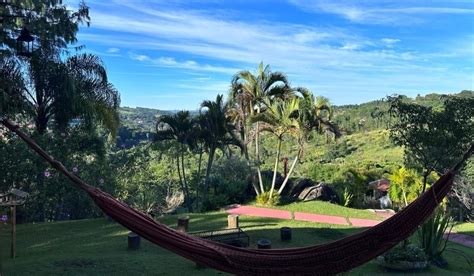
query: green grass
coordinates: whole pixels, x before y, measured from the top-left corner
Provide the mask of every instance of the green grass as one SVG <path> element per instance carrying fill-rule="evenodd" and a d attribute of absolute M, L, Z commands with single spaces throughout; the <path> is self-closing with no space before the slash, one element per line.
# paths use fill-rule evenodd
<path fill-rule="evenodd" d="M 327 215 L 338 216 L 348 218 L 357 218 L 379 220 L 383 218 L 367 210 L 349 208 L 343 206 L 322 201 L 309 201 L 307 202 L 295 202 L 290 204 L 272 207 L 272 208 L 291 211 L 294 212 L 302 212 Z"/>
<path fill-rule="evenodd" d="M 464 223 L 458 224 L 453 227 L 453 231 L 454 231 L 457 233 L 464 234 L 472 236 L 474 236 L 474 223 L 470 222 L 468 222 Z"/>
<path fill-rule="evenodd" d="M 197 269 L 194 263 L 176 255 L 148 242 L 143 241 L 141 249 L 137 251 L 130 251 L 126 249 L 127 245 L 126 238 L 128 231 L 119 225 L 104 219 L 87 220 L 34 224 L 19 225 L 17 231 L 17 259 L 8 258 L 9 246 L 9 234 L 5 225 L 1 225 L 0 244 L 4 275 L 56 275 L 218 275 L 223 273 L 210 269 Z M 354 228 L 293 221 L 247 217 L 243 216 L 241 220 L 241 225 L 251 238 L 251 247 L 255 247 L 256 240 L 260 238 L 269 238 L 273 244 L 273 248 L 290 247 L 297 247 L 327 242 L 347 236 L 362 230 Z M 196 231 L 226 227 L 226 214 L 222 212 L 214 212 L 205 214 L 191 214 L 190 231 Z M 448 270 L 432 267 L 423 273 L 446 275 L 455 272 L 459 274 L 469 274 L 472 270 L 462 258 L 451 252 L 446 252 L 445 256 L 449 263 Z M 360 274 L 387 273 L 374 263 L 369 263 L 352 271 L 355 275 Z M 279 241 L 279 229 L 283 226 L 289 226 L 293 228 L 293 241 L 283 243 Z M 474 258 L 474 250 L 449 243 L 449 247 L 461 250 L 470 258 Z M 161 220 L 172 227 L 176 227 L 176 216 L 170 216 Z"/>

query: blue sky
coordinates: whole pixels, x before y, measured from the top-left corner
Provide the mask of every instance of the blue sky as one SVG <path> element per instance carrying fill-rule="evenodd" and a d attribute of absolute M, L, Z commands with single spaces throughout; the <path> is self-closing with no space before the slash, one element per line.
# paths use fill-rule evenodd
<path fill-rule="evenodd" d="M 129 0 L 114 0 L 108 1 L 88 0 L 92 22 L 89 28 L 83 27 L 79 33 L 79 44 L 86 45 L 86 51 L 98 54 L 106 64 L 110 79 L 121 93 L 122 106 L 136 106 L 166 109 L 197 109 L 202 100 L 215 98 L 217 94 L 227 94 L 232 75 L 241 70 L 255 70 L 260 61 L 271 65 L 273 71 L 285 71 L 293 86 L 304 86 L 312 90 L 314 94 L 326 96 L 336 105 L 358 103 L 381 98 L 395 93 L 413 96 L 434 92 L 452 93 L 474 88 L 474 1 L 455 0 L 447 1 L 400 0 L 396 1 L 371 1 L 290 0 L 286 1 L 250 0 L 219 1 L 215 0 L 159 0 L 151 1 Z M 77 1 L 70 0 L 67 4 L 74 6 Z"/>

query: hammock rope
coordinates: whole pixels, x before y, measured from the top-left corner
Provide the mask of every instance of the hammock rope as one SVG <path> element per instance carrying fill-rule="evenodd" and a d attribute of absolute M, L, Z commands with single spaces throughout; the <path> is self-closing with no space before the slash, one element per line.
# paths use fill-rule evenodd
<path fill-rule="evenodd" d="M 196 237 L 175 230 L 154 220 L 147 215 L 136 210 L 99 189 L 89 185 L 68 170 L 59 162 L 49 155 L 34 141 L 9 120 L 4 119 L 0 122 L 16 134 L 30 146 L 33 150 L 55 168 L 67 177 L 79 188 L 86 192 L 103 212 L 125 227 L 151 242 L 199 264 L 226 272 L 241 275 L 331 275 L 348 271 L 369 261 L 393 247 L 410 236 L 432 213 L 451 188 L 455 174 L 461 169 L 462 165 L 474 151 L 474 144 L 455 167 L 441 177 L 435 184 L 416 200 L 404 209 L 388 219 L 371 228 L 336 241 L 324 244 L 298 248 L 274 249 L 266 250 L 239 248 Z"/>

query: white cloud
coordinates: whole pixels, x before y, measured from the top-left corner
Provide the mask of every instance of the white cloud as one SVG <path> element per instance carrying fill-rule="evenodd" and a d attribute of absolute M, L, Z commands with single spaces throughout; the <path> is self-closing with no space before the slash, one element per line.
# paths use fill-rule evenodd
<path fill-rule="evenodd" d="M 460 88 L 472 79 L 471 75 L 449 70 L 450 66 L 436 60 L 450 58 L 456 53 L 457 57 L 472 56 L 472 51 L 453 51 L 447 48 L 436 53 L 407 47 L 405 38 L 381 37 L 374 38 L 358 34 L 351 29 L 290 24 L 283 21 L 257 21 L 246 22 L 236 19 L 227 19 L 208 12 L 197 11 L 151 5 L 143 2 L 130 2 L 122 0 L 111 4 L 115 9 L 91 9 L 91 17 L 94 18 L 92 29 L 102 29 L 100 34 L 93 32 L 79 32 L 79 39 L 90 41 L 110 47 L 116 47 L 124 52 L 129 51 L 129 58 L 160 68 L 173 68 L 187 74 L 194 74 L 204 77 L 219 73 L 221 78 L 217 80 L 212 78 L 202 82 L 183 83 L 180 89 L 202 91 L 206 95 L 211 95 L 228 84 L 230 76 L 243 69 L 255 69 L 257 63 L 261 61 L 271 64 L 274 70 L 280 70 L 288 74 L 294 85 L 308 86 L 323 94 L 339 95 L 342 86 L 350 87 L 351 91 L 363 93 L 375 92 L 382 93 L 400 92 L 402 88 L 412 92 L 417 87 L 442 87 L 448 83 Z M 373 8 L 365 10 L 358 6 L 342 5 L 349 2 L 339 2 L 341 11 L 353 20 L 363 21 L 375 16 L 375 20 L 394 13 L 381 10 L 379 15 Z M 414 9 L 398 11 L 402 14 L 408 14 Z M 402 38 L 404 42 L 403 49 L 394 46 L 401 43 Z M 219 87 L 212 86 L 219 83 Z"/>
<path fill-rule="evenodd" d="M 107 49 L 107 53 L 114 54 L 119 53 L 120 51 L 120 49 L 115 47 L 112 47 Z"/>
<path fill-rule="evenodd" d="M 345 0 L 339 1 L 317 0 L 289 0 L 289 2 L 303 9 L 312 11 L 318 13 L 329 13 L 338 15 L 356 23 L 371 24 L 395 24 L 406 25 L 424 21 L 419 16 L 426 15 L 453 14 L 471 16 L 474 12 L 472 3 L 460 1 L 460 3 L 445 1 L 371 1 L 364 0 L 360 1 Z"/>

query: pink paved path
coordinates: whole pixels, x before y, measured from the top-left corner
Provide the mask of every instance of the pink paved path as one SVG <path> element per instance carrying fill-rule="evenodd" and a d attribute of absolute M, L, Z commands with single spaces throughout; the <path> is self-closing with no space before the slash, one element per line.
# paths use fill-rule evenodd
<path fill-rule="evenodd" d="M 230 214 L 245 215 L 251 216 L 266 217 L 270 218 L 287 219 L 292 219 L 292 217 L 291 212 L 287 211 L 271 209 L 267 208 L 263 208 L 248 206 L 242 206 L 238 205 L 236 206 L 226 210 L 226 212 Z"/>
<path fill-rule="evenodd" d="M 382 221 L 375 220 L 350 218 L 347 219 L 343 217 L 323 215 L 299 212 L 294 212 L 294 219 L 300 221 L 305 221 L 330 224 L 345 225 L 351 225 L 357 227 L 371 227 L 376 225 Z M 292 212 L 283 210 L 279 210 L 267 208 L 262 208 L 250 206 L 233 205 L 228 207 L 225 211 L 230 214 L 262 217 L 282 219 L 292 219 Z M 449 241 L 461 244 L 467 247 L 474 248 L 474 237 L 456 233 L 451 233 L 449 237 Z M 392 215 L 389 214 L 384 216 L 386 219 Z"/>
<path fill-rule="evenodd" d="M 308 213 L 299 212 L 295 212 L 294 215 L 294 219 L 297 220 L 313 222 L 325 223 L 329 224 L 348 225 L 350 225 L 349 224 L 345 218 L 336 216 L 321 215 Z"/>

